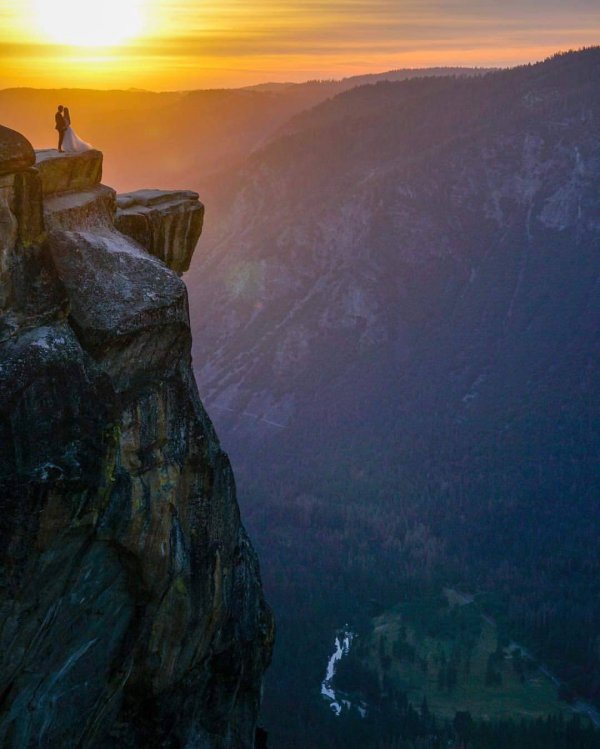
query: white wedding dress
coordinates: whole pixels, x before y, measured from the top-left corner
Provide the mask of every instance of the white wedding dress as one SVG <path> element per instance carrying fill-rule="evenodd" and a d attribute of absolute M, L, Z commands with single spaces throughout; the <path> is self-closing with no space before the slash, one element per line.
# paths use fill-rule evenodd
<path fill-rule="evenodd" d="M 63 150 L 68 153 L 79 153 L 93 149 L 93 146 L 79 138 L 71 126 L 70 121 L 70 116 L 67 112 L 65 119 L 68 126 L 63 139 Z"/>

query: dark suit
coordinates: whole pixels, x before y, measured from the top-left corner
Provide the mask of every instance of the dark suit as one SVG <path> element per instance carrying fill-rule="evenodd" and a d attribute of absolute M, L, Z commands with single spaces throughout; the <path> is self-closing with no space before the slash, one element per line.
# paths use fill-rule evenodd
<path fill-rule="evenodd" d="M 67 125 L 62 113 L 58 111 L 55 115 L 55 128 L 58 132 L 59 136 L 58 145 L 58 150 L 61 151 L 65 132 L 67 128 Z"/>

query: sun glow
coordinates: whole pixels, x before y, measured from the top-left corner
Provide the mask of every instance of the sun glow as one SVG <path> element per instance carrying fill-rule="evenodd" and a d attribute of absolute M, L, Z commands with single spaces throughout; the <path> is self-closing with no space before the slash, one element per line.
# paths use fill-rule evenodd
<path fill-rule="evenodd" d="M 114 46 L 140 34 L 143 25 L 142 0 L 34 0 L 35 16 L 42 34 L 53 42 L 77 47 L 99 47 Z"/>
<path fill-rule="evenodd" d="M 600 0 L 507 0 L 503 3 L 480 0 L 219 0 L 211 3 L 206 0 L 0 0 L 0 88 L 17 87 L 141 88 L 169 90 L 246 86 L 263 82 L 334 78 L 405 67 L 456 65 L 495 66 L 515 65 L 544 58 L 557 50 L 597 45 L 600 31 Z M 547 14 L 540 9 L 547 4 L 553 7 Z"/>

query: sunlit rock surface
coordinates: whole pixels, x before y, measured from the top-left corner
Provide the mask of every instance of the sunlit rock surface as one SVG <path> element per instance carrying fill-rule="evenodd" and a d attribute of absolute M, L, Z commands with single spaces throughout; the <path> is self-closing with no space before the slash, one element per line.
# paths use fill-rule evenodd
<path fill-rule="evenodd" d="M 77 154 L 58 153 L 55 149 L 47 149 L 36 152 L 36 164 L 41 178 L 43 194 L 48 195 L 63 192 L 70 192 L 82 190 L 92 187 L 100 183 L 102 175 L 102 152 L 95 150 L 91 150 Z"/>
<path fill-rule="evenodd" d="M 273 620 L 262 593 L 257 560 L 240 521 L 232 470 L 200 401 L 190 366 L 190 337 L 186 289 L 174 271 L 114 228 L 115 193 L 99 184 L 103 157 L 97 152 L 60 158 L 56 152 L 38 154 L 38 172 L 3 145 L 0 151 L 0 170 L 17 169 L 0 178 L 0 744 L 8 749 L 35 747 L 199 747 L 233 749 L 253 747 L 263 677 L 273 642 Z M 17 155 L 28 152 L 19 136 L 0 128 L 0 144 L 15 142 Z"/>
<path fill-rule="evenodd" d="M 204 216 L 204 207 L 198 200 L 198 194 L 191 191 L 140 190 L 136 192 L 122 194 L 117 197 L 118 210 L 116 220 L 116 227 L 122 232 L 132 237 L 177 272 L 182 273 L 187 271 L 196 245 L 202 231 Z"/>

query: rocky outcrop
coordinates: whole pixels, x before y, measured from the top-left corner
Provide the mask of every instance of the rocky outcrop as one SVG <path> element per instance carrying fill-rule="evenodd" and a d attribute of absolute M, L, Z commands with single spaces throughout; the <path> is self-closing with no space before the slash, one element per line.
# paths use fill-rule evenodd
<path fill-rule="evenodd" d="M 186 290 L 184 284 L 175 274 L 124 237 L 94 235 L 84 232 L 63 233 L 54 231 L 52 235 L 52 253 L 57 269 L 70 297 L 72 323 L 84 347 L 110 376 L 117 392 L 126 391 L 150 378 L 154 379 L 158 370 L 164 376 L 172 374 L 189 352 L 190 339 Z M 102 245 L 111 248 L 108 252 L 97 252 Z"/>
<path fill-rule="evenodd" d="M 103 157 L 101 151 L 91 150 L 78 154 L 59 154 L 53 148 L 36 152 L 36 163 L 41 180 L 43 194 L 46 196 L 58 193 L 80 191 L 97 185 L 101 182 Z"/>
<path fill-rule="evenodd" d="M 123 233 L 132 237 L 177 272 L 182 274 L 188 270 L 195 247 L 202 231 L 204 216 L 204 207 L 198 200 L 198 194 L 190 191 L 139 190 L 117 196 L 117 206 L 116 227 Z"/>
<path fill-rule="evenodd" d="M 231 467 L 199 399 L 190 364 L 191 341 L 185 287 L 175 272 L 115 228 L 115 192 L 99 184 L 103 158 L 97 151 L 74 157 L 42 152 L 33 170 L 22 136 L 0 128 L 0 203 L 0 745 L 9 749 L 45 746 L 105 749 L 148 747 L 252 748 L 263 677 L 273 642 L 273 621 L 262 594 L 257 560 L 240 521 Z"/>

